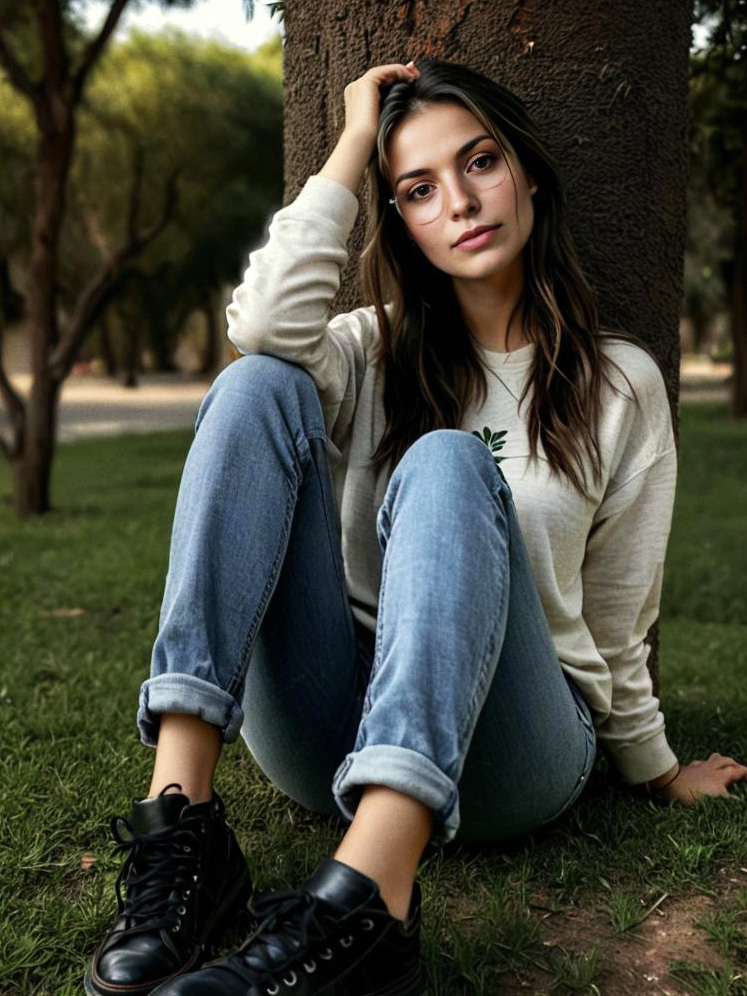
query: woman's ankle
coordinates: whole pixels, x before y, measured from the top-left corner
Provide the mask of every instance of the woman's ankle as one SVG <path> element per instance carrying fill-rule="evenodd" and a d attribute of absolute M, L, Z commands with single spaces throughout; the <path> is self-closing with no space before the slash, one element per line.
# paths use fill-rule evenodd
<path fill-rule="evenodd" d="M 381 786 L 365 786 L 354 819 L 334 854 L 335 859 L 369 876 L 379 885 L 380 893 L 392 916 L 404 921 L 409 910 L 412 889 L 421 855 L 432 833 L 434 820 L 432 811 L 415 799 Z"/>
<path fill-rule="evenodd" d="M 222 748 L 222 737 L 219 729 L 196 716 L 185 714 L 164 714 L 161 718 L 154 768 L 148 796 L 154 797 L 162 793 L 182 792 L 194 805 L 212 799 L 212 786 L 213 776 Z"/>

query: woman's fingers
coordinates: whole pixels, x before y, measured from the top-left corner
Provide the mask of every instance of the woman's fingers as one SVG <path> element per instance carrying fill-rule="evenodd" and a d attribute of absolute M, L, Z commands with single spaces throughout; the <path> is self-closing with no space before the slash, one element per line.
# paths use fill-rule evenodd
<path fill-rule="evenodd" d="M 346 122 L 344 127 L 352 132 L 375 136 L 378 126 L 381 93 L 380 87 L 400 81 L 414 80 L 419 74 L 419 70 L 412 64 L 393 63 L 369 68 L 363 75 L 347 84 L 344 90 Z"/>
<path fill-rule="evenodd" d="M 735 762 L 735 764 L 724 769 L 727 780 L 727 784 L 731 785 L 741 781 L 747 781 L 747 767 L 740 765 Z"/>
<path fill-rule="evenodd" d="M 729 788 L 740 782 L 747 782 L 747 767 L 732 758 L 714 753 L 706 760 L 695 760 L 683 767 L 675 780 L 660 793 L 662 797 L 671 800 L 677 799 L 686 803 L 692 803 L 702 796 L 726 797 L 730 795 Z"/>

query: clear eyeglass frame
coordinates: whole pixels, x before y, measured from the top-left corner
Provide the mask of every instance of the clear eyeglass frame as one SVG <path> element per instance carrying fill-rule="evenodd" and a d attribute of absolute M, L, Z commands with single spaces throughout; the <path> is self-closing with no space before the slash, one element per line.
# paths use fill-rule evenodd
<path fill-rule="evenodd" d="M 477 173 L 478 180 L 465 179 L 468 185 L 478 192 L 484 192 L 495 188 L 504 182 L 510 171 L 504 156 L 502 160 L 503 169 L 498 179 L 495 179 L 495 175 L 488 174 L 486 170 L 484 174 Z M 442 197 L 440 207 L 436 214 L 421 221 L 411 219 L 410 223 L 416 225 L 430 224 L 442 216 L 444 209 L 444 202 Z M 401 218 L 407 223 L 407 219 L 399 203 L 399 199 L 396 195 L 388 199 L 389 205 L 394 205 Z M 425 183 L 430 181 L 422 181 Z"/>

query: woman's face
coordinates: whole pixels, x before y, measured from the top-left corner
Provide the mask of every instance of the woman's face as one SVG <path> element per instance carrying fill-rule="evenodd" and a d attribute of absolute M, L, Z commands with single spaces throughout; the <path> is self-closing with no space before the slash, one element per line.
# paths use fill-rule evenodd
<path fill-rule="evenodd" d="M 532 194 L 536 188 L 531 177 L 526 175 L 513 150 L 507 150 L 513 176 L 505 169 L 500 148 L 476 117 L 461 104 L 430 104 L 425 110 L 410 114 L 396 126 L 389 139 L 388 152 L 394 193 L 403 207 L 407 197 L 424 200 L 438 196 L 441 207 L 440 215 L 423 223 L 418 219 L 405 222 L 409 234 L 430 262 L 440 270 L 458 280 L 488 280 L 501 274 L 499 280 L 520 278 L 523 272 L 522 251 L 530 235 L 534 220 Z M 472 245 L 457 246 L 457 240 L 468 230 L 479 226 L 497 226 L 493 231 Z M 479 172 L 502 168 L 506 178 L 492 188 L 488 187 L 488 171 L 478 178 Z M 422 175 L 400 179 L 414 171 Z M 471 146 L 467 151 L 459 152 L 468 142 Z"/>

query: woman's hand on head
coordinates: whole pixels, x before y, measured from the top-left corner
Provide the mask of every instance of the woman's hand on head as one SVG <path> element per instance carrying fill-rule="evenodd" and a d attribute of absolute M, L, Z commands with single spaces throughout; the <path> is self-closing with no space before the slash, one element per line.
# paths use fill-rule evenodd
<path fill-rule="evenodd" d="M 319 173 L 347 187 L 356 195 L 362 177 L 375 149 L 380 113 L 381 94 L 380 87 L 417 78 L 419 72 L 414 65 L 390 64 L 372 68 L 345 87 L 345 126 L 333 151 Z"/>
<path fill-rule="evenodd" d="M 664 788 L 656 790 L 655 785 L 651 787 L 659 797 L 668 801 L 679 801 L 692 805 L 700 796 L 728 796 L 730 787 L 740 782 L 747 782 L 747 767 L 731 758 L 713 752 L 706 761 L 696 760 L 681 768 L 676 778 Z"/>
<path fill-rule="evenodd" d="M 388 86 L 401 81 L 409 81 L 418 77 L 419 71 L 413 63 L 403 64 L 396 63 L 371 67 L 362 76 L 347 84 L 344 91 L 345 109 L 345 130 L 359 138 L 366 137 L 373 143 L 376 138 L 381 106 L 381 86 Z"/>

